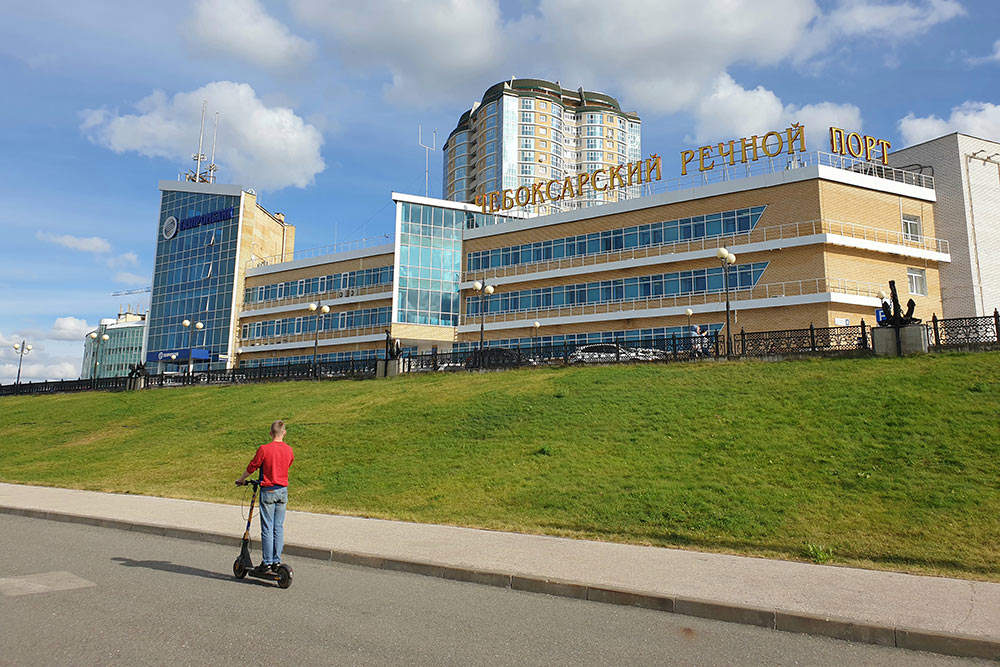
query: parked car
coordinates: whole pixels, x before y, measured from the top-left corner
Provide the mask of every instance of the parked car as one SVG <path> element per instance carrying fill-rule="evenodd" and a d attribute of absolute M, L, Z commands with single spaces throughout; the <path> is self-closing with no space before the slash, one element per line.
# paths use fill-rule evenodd
<path fill-rule="evenodd" d="M 488 368 L 510 367 L 519 365 L 524 363 L 526 359 L 524 354 L 512 349 L 502 348 L 491 348 L 489 347 L 481 352 L 475 352 L 468 357 L 466 361 L 466 367 L 472 369 L 483 367 Z"/>
<path fill-rule="evenodd" d="M 667 355 L 664 351 L 650 348 L 634 348 L 623 346 L 618 346 L 614 343 L 598 343 L 581 346 L 568 356 L 569 363 L 610 363 L 634 361 L 652 361 L 665 359 Z"/>

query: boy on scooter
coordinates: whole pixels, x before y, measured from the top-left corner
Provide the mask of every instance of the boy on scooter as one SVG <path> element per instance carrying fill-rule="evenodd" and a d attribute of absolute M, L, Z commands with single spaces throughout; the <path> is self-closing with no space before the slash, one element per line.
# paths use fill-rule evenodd
<path fill-rule="evenodd" d="M 256 568 L 258 572 L 277 571 L 280 563 L 283 546 L 283 524 L 287 503 L 288 470 L 294 459 L 293 449 L 284 441 L 286 429 L 283 419 L 272 422 L 270 430 L 272 441 L 259 447 L 243 475 L 236 481 L 236 485 L 243 486 L 250 475 L 259 468 L 261 472 L 260 495 L 260 516 L 262 551 L 262 561 Z"/>

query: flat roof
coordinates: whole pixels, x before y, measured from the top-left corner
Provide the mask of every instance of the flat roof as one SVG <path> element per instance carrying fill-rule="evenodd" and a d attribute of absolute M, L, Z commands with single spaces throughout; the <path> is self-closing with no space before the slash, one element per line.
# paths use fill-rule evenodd
<path fill-rule="evenodd" d="M 185 192 L 199 194 L 211 194 L 218 195 L 239 196 L 245 189 L 243 186 L 230 184 L 202 183 L 183 181 L 160 180 L 158 186 L 159 190 L 166 191 Z"/>

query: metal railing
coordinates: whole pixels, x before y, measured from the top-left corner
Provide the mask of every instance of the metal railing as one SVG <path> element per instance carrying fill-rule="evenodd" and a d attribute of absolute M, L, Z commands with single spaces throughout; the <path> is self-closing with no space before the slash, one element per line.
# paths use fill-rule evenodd
<path fill-rule="evenodd" d="M 305 304 L 312 302 L 329 301 L 334 299 L 349 298 L 365 295 L 380 293 L 386 293 L 385 299 L 391 299 L 392 291 L 392 283 L 383 283 L 369 286 L 327 290 L 321 293 L 316 293 L 302 296 L 275 298 L 243 304 L 242 311 L 247 312 L 278 306 Z"/>
<path fill-rule="evenodd" d="M 828 327 L 752 332 L 741 330 L 733 335 L 731 354 L 727 355 L 725 335 L 720 331 L 588 343 L 570 344 L 539 343 L 510 348 L 489 346 L 480 351 L 476 349 L 409 355 L 401 360 L 403 372 L 478 370 L 559 365 L 662 363 L 731 357 L 740 358 L 782 358 L 790 356 L 825 354 L 856 356 L 873 355 L 872 328 L 862 320 L 859 326 Z M 379 359 L 370 358 L 330 362 L 272 365 L 180 374 L 164 374 L 133 378 L 126 377 L 13 384 L 0 386 L 0 396 L 61 393 L 92 390 L 119 391 L 130 389 L 201 385 L 254 383 L 293 380 L 361 379 L 375 377 Z M 1000 313 L 995 309 L 993 315 L 983 317 L 939 319 L 935 316 L 925 326 L 930 350 L 966 349 L 981 350 L 1000 349 Z"/>
<path fill-rule="evenodd" d="M 535 318 L 574 317 L 598 314 L 680 307 L 713 303 L 725 303 L 726 291 L 707 291 L 682 295 L 611 301 L 595 304 L 527 308 L 497 313 L 486 313 L 484 323 L 520 321 Z M 833 278 L 817 278 L 760 285 L 751 288 L 730 288 L 730 301 L 737 305 L 741 301 L 834 292 L 869 297 L 877 297 L 880 290 L 884 289 L 880 284 Z M 478 326 L 483 320 L 481 314 L 461 316 L 459 326 Z"/>
<path fill-rule="evenodd" d="M 818 219 L 756 228 L 748 232 L 729 233 L 696 239 L 667 242 L 635 248 L 613 250 L 605 252 L 553 259 L 546 259 L 500 267 L 465 272 L 463 281 L 484 280 L 571 268 L 595 266 L 612 262 L 623 261 L 725 247 L 737 248 L 746 244 L 788 239 L 819 234 L 833 234 L 858 239 L 949 254 L 950 246 L 947 240 L 926 236 L 920 236 L 892 230 L 831 219 Z"/>
<path fill-rule="evenodd" d="M 708 171 L 641 185 L 641 196 L 648 196 L 667 192 L 684 191 L 712 184 L 729 182 L 766 174 L 780 173 L 808 167 L 825 166 L 904 184 L 934 190 L 934 177 L 920 173 L 847 156 L 820 151 L 811 151 L 795 154 L 761 158 L 755 161 L 730 165 L 724 161 Z M 562 205 L 570 204 L 572 208 L 579 208 L 586 200 L 587 189 L 582 195 L 572 200 L 563 200 Z M 535 215 L 538 207 L 527 206 L 513 209 L 504 213 L 509 214 L 513 211 L 520 214 Z"/>
<path fill-rule="evenodd" d="M 394 244 L 394 237 L 388 234 L 380 237 L 370 237 L 299 250 L 292 252 L 273 255 L 265 257 L 256 257 L 246 261 L 245 265 L 247 269 L 273 265 L 297 260 L 330 255 L 368 248 Z"/>
<path fill-rule="evenodd" d="M 403 357 L 403 372 L 476 370 L 497 369 L 546 365 L 566 365 L 690 361 L 705 358 L 718 358 L 725 353 L 725 342 L 717 330 L 700 335 L 676 335 L 644 338 L 639 340 L 618 340 L 611 342 L 568 344 L 536 344 L 511 348 L 494 347 L 439 353 L 427 353 Z"/>
<path fill-rule="evenodd" d="M 806 329 L 753 332 L 740 331 L 734 338 L 734 354 L 743 357 L 758 357 L 833 350 L 838 351 L 872 350 L 871 329 L 862 319 L 861 326 L 849 326 L 816 328 L 811 325 Z"/>
<path fill-rule="evenodd" d="M 1000 311 L 995 309 L 992 315 L 977 317 L 938 319 L 934 314 L 927 328 L 929 346 L 940 349 L 988 346 L 1000 346 Z"/>
<path fill-rule="evenodd" d="M 239 338 L 236 345 L 246 352 L 252 352 L 254 347 L 284 343 L 301 342 L 316 343 L 316 332 L 312 331 L 307 333 L 274 335 L 269 337 L 247 338 Z M 323 345 L 325 341 L 337 340 L 341 338 L 377 334 L 384 335 L 385 329 L 389 327 L 389 324 L 343 329 L 332 329 L 319 332 L 319 344 Z"/>

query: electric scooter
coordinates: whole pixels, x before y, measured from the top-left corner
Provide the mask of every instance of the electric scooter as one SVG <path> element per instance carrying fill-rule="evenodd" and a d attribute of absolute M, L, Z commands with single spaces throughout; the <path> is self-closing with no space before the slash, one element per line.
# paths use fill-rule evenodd
<path fill-rule="evenodd" d="M 238 579 L 242 579 L 249 575 L 255 578 L 277 582 L 279 588 L 286 589 L 291 585 L 293 573 L 292 569 L 284 563 L 278 565 L 275 572 L 258 570 L 254 567 L 250 553 L 250 531 L 254 508 L 261 480 L 249 479 L 245 481 L 253 487 L 246 529 L 242 539 L 240 555 L 233 563 L 233 574 Z"/>

